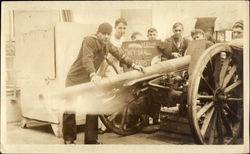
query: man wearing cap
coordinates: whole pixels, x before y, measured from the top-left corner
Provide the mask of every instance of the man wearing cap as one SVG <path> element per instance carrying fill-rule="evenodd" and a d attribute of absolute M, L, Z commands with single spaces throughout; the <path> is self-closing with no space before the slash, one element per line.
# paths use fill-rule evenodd
<path fill-rule="evenodd" d="M 240 64 L 240 66 L 236 68 L 240 71 L 238 72 L 243 72 L 243 61 L 241 60 L 243 56 L 243 52 L 244 42 L 243 38 L 244 30 L 243 20 L 238 20 L 240 21 L 235 22 L 232 28 L 233 32 L 232 31 L 233 38 L 232 36 L 232 41 L 229 42 L 229 46 L 235 51 L 238 51 L 237 54 L 234 55 L 235 58 L 239 59 L 240 63 L 239 66 Z M 243 79 L 243 73 L 240 73 L 239 76 L 239 78 Z M 239 88 L 239 93 L 243 94 L 242 93 L 242 92 Z"/>
<path fill-rule="evenodd" d="M 234 50 L 238 50 L 242 51 L 243 49 L 243 43 L 244 45 L 243 41 L 244 43 L 243 38 L 243 32 L 244 34 L 243 28 L 244 30 L 243 26 L 244 28 L 243 24 L 243 20 L 241 20 L 236 22 L 235 22 L 232 28 L 232 41 L 229 42 L 229 44 Z M 238 52 L 242 54 L 244 53 L 242 52 Z"/>
<path fill-rule="evenodd" d="M 243 20 L 239 20 L 241 21 L 238 21 L 234 24 L 232 28 L 233 30 L 233 39 L 242 39 L 243 37 Z"/>
<path fill-rule="evenodd" d="M 72 86 L 83 83 L 91 81 L 96 84 L 101 80 L 101 76 L 99 76 L 96 72 L 101 65 L 106 59 L 108 53 L 111 53 L 115 57 L 122 63 L 126 64 L 127 66 L 139 71 L 143 71 L 143 66 L 136 65 L 113 45 L 110 43 L 110 39 L 112 31 L 112 26 L 108 23 L 103 23 L 99 25 L 96 35 L 88 36 L 84 38 L 80 51 L 77 58 L 71 67 L 67 76 L 66 83 L 66 87 Z M 98 115 L 86 115 L 85 138 L 85 144 L 97 144 Z M 74 140 L 76 140 L 76 125 L 69 116 L 75 118 L 74 113 L 69 114 L 65 113 L 63 119 L 69 119 L 64 121 L 63 127 L 67 130 L 63 131 L 64 139 L 65 143 L 74 143 Z M 64 133 L 65 131 L 67 134 Z"/>

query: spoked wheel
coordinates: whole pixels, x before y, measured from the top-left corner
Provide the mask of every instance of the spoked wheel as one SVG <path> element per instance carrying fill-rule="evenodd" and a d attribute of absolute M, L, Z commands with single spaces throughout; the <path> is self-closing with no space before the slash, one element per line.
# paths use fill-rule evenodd
<path fill-rule="evenodd" d="M 132 87 L 130 88 L 123 87 L 119 89 L 113 89 L 114 93 L 111 95 L 115 96 L 109 101 L 106 103 L 118 102 L 122 102 L 123 106 L 121 107 L 115 112 L 111 114 L 107 115 L 104 114 L 99 116 L 104 125 L 110 130 L 115 133 L 119 135 L 130 135 L 134 134 L 143 128 L 143 119 L 144 119 L 142 114 L 138 112 L 141 107 L 141 105 L 145 105 L 143 101 L 144 101 L 144 97 L 142 96 L 136 95 L 136 88 L 133 89 Z M 111 62 L 110 64 L 116 73 L 118 74 L 118 70 Z M 103 73 L 105 72 L 104 70 Z"/>
<path fill-rule="evenodd" d="M 125 136 L 126 135 L 131 135 L 136 133 L 143 128 L 143 116 L 140 112 L 139 110 L 143 108 L 142 106 L 144 105 L 143 100 L 144 102 L 144 96 L 136 96 L 133 92 L 135 91 L 131 89 L 126 89 L 125 91 L 123 90 L 115 94 L 115 98 L 112 99 L 112 101 L 121 101 L 124 103 L 122 107 L 117 111 L 109 115 L 100 115 L 101 120 L 108 129 L 109 129 L 116 134 Z"/>
<path fill-rule="evenodd" d="M 190 77 L 188 95 L 188 107 L 190 126 L 193 132 L 195 139 L 198 144 L 232 144 L 238 136 L 241 129 L 241 126 L 243 114 L 243 78 L 242 53 L 237 53 L 230 48 L 227 44 L 221 43 L 222 44 L 217 44 L 207 49 L 202 55 L 198 61 L 196 66 Z"/>

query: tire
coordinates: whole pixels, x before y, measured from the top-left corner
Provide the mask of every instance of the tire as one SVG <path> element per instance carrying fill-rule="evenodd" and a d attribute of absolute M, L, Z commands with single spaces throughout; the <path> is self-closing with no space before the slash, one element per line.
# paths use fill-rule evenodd
<path fill-rule="evenodd" d="M 243 78 L 242 55 L 234 51 L 227 43 L 220 43 L 212 46 L 206 50 L 202 54 L 189 78 L 188 101 L 188 115 L 190 126 L 197 144 L 233 144 L 242 129 L 243 109 Z"/>
<path fill-rule="evenodd" d="M 111 101 L 123 101 L 124 105 L 121 109 L 112 114 L 108 115 L 100 115 L 100 118 L 103 123 L 108 129 L 117 134 L 122 136 L 131 135 L 136 133 L 141 130 L 144 124 L 142 113 L 141 115 L 138 110 L 139 108 L 140 110 L 142 101 L 144 101 L 144 96 L 135 96 L 130 88 L 125 91 L 121 91 L 121 92 L 114 94 L 117 96 Z"/>

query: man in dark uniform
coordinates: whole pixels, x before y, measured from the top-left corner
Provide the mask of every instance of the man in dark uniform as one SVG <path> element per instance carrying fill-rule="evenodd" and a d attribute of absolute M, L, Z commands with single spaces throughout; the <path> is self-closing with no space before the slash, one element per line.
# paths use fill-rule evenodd
<path fill-rule="evenodd" d="M 80 51 L 77 58 L 71 67 L 66 80 L 66 87 L 72 86 L 91 81 L 97 84 L 101 80 L 101 76 L 99 76 L 96 72 L 100 66 L 106 59 L 108 53 L 111 53 L 115 57 L 121 62 L 134 69 L 139 71 L 143 71 L 143 67 L 138 65 L 133 64 L 131 60 L 128 58 L 114 46 L 110 43 L 110 39 L 112 30 L 112 26 L 108 23 L 101 23 L 98 28 L 97 34 L 90 36 L 85 37 L 82 44 Z M 63 118 L 63 134 L 65 143 L 74 143 L 74 140 L 76 140 L 76 134 L 75 113 L 65 112 Z M 98 115 L 86 115 L 85 138 L 85 144 L 97 144 L 98 119 Z"/>
<path fill-rule="evenodd" d="M 232 28 L 233 32 L 233 39 L 242 39 L 243 37 L 243 26 L 244 28 L 243 24 L 243 20 L 242 20 L 235 22 L 235 23 Z"/>
<path fill-rule="evenodd" d="M 159 49 L 163 52 L 163 57 L 164 55 L 166 59 L 170 59 L 179 57 L 184 56 L 184 54 L 188 46 L 189 40 L 183 37 L 183 35 L 184 27 L 182 23 L 178 22 L 174 24 L 172 28 L 173 32 L 173 35 L 169 38 L 166 39 L 164 43 L 162 43 L 159 45 Z"/>

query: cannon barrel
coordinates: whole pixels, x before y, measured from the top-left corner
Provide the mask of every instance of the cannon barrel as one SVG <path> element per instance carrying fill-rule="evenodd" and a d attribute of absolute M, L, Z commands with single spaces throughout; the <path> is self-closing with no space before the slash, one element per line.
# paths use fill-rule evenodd
<path fill-rule="evenodd" d="M 136 79 L 145 77 L 156 74 L 163 73 L 168 73 L 174 71 L 178 71 L 187 70 L 188 67 L 191 59 L 191 56 L 185 56 L 183 57 L 174 59 L 161 62 L 160 62 L 156 64 L 145 68 L 145 73 L 140 72 L 135 70 L 116 75 L 110 77 L 106 77 L 101 80 L 97 85 L 91 82 L 85 83 L 70 87 L 68 87 L 54 93 L 48 94 L 40 94 L 39 99 L 43 100 L 55 97 L 64 98 L 77 96 L 81 95 L 86 92 L 91 92 L 93 89 L 100 88 L 117 87 L 124 84 L 126 82 Z"/>

